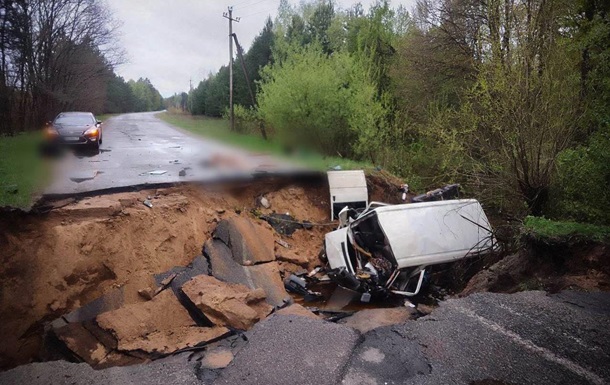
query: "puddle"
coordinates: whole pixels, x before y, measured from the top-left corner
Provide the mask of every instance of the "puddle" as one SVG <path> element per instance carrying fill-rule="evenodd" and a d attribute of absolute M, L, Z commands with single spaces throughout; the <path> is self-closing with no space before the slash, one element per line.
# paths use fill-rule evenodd
<path fill-rule="evenodd" d="M 92 171 L 83 171 L 74 173 L 70 175 L 69 179 L 74 182 L 76 183 L 80 183 L 85 181 L 94 179 L 97 175 L 99 172 L 96 170 Z"/>
<path fill-rule="evenodd" d="M 156 176 L 161 175 L 163 175 L 167 173 L 167 170 L 154 170 L 150 171 L 139 174 L 139 176 L 150 175 Z"/>

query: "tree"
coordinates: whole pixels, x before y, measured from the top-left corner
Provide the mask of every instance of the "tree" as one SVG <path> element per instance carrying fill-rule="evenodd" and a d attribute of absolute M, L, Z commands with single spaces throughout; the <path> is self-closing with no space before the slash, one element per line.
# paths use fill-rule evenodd
<path fill-rule="evenodd" d="M 137 112 L 148 111 L 154 111 L 163 109 L 163 99 L 159 92 L 154 87 L 148 78 L 141 78 L 137 81 L 131 80 L 128 83 L 135 98 L 134 110 Z"/>
<path fill-rule="evenodd" d="M 261 68 L 272 62 L 272 48 L 274 40 L 273 24 L 270 18 L 268 18 L 263 29 L 254 40 L 244 57 L 245 68 L 248 74 L 249 82 L 247 82 L 242 67 L 240 58 L 237 60 L 234 67 L 234 103 L 250 108 L 254 107 L 251 98 L 249 88 L 255 93 L 257 88 L 256 84 L 261 78 L 260 72 Z"/>
<path fill-rule="evenodd" d="M 2 0 L 0 11 L 2 18 L 0 25 L 0 51 L 2 56 L 0 62 L 0 107 L 7 118 L 0 128 L 6 131 L 22 130 L 35 127 L 64 109 L 88 109 L 95 112 L 103 109 L 107 81 L 110 79 L 109 70 L 118 58 L 114 36 L 116 24 L 104 4 L 94 0 Z"/>
<path fill-rule="evenodd" d="M 330 39 L 328 35 L 328 30 L 330 27 L 335 14 L 334 4 L 332 0 L 321 0 L 317 5 L 309 22 L 308 31 L 312 40 L 316 40 L 321 44 L 323 51 L 328 54 L 332 53 L 330 45 Z"/>
<path fill-rule="evenodd" d="M 107 96 L 104 108 L 104 113 L 121 113 L 130 112 L 135 110 L 135 97 L 131 88 L 123 78 L 112 73 L 109 75 L 110 79 L 107 84 Z"/>

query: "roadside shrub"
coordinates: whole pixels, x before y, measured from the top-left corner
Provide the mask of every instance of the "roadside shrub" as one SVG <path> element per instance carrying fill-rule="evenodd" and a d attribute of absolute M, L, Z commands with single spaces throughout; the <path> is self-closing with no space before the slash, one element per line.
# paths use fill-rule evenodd
<path fill-rule="evenodd" d="M 610 186 L 610 127 L 604 127 L 590 137 L 588 145 L 562 151 L 558 158 L 557 174 L 554 180 L 551 201 L 548 208 L 549 213 L 555 218 L 564 219 L 570 219 L 585 222 L 610 225 L 610 192 L 608 186 Z"/>
<path fill-rule="evenodd" d="M 304 47 L 292 47 L 285 59 L 263 69 L 263 74 L 258 97 L 260 117 L 274 129 L 277 137 L 282 143 L 290 148 L 304 147 L 317 150 L 324 154 L 345 157 L 364 157 L 371 149 L 367 146 L 373 144 L 373 140 L 379 133 L 380 123 L 383 119 L 385 112 L 381 103 L 377 100 L 375 84 L 370 80 L 365 69 L 352 57 L 346 53 L 335 53 L 330 56 L 323 53 L 319 45 L 313 44 Z"/>

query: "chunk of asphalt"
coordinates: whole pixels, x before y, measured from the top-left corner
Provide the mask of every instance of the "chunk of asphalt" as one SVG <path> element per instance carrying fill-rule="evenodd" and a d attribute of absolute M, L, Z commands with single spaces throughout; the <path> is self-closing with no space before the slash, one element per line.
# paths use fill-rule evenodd
<path fill-rule="evenodd" d="M 191 263 L 185 267 L 177 266 L 172 268 L 167 271 L 154 276 L 155 282 L 158 286 L 162 285 L 162 282 L 175 274 L 175 277 L 168 286 L 174 293 L 180 302 L 187 310 L 193 319 L 201 326 L 213 326 L 212 322 L 194 305 L 182 291 L 182 286 L 192 278 L 199 275 L 209 275 L 209 267 L 207 259 L 204 256 L 200 255 L 195 257 Z"/>
<path fill-rule="evenodd" d="M 188 281 L 193 277 L 204 274 L 209 276 L 209 266 L 206 258 L 201 255 L 195 257 L 189 265 L 185 266 L 177 266 L 172 268 L 165 272 L 155 275 L 154 278 L 157 285 L 160 286 L 162 282 L 173 274 L 177 275 L 171 282 L 169 286 L 175 293 Z"/>
<path fill-rule="evenodd" d="M 282 306 L 290 297 L 285 291 L 283 282 L 280 277 L 278 262 L 271 262 L 248 266 L 243 266 L 235 261 L 232 251 L 224 242 L 219 239 L 210 239 L 204 245 L 204 254 L 208 259 L 210 265 L 211 273 L 214 277 L 225 282 L 241 284 L 251 289 L 264 288 L 267 297 L 265 301 L 274 306 Z"/>
<path fill-rule="evenodd" d="M 94 319 L 98 315 L 102 313 L 120 308 L 124 302 L 124 292 L 123 288 L 117 288 L 98 298 L 76 309 L 62 317 L 64 320 L 70 323 L 82 322 Z"/>
<path fill-rule="evenodd" d="M 236 356 L 231 364 L 224 370 L 213 384 L 252 384 L 281 385 L 289 384 L 316 385 L 333 385 L 340 382 L 344 367 L 349 360 L 352 351 L 360 338 L 359 334 L 350 328 L 328 322 L 297 316 L 275 315 L 257 324 L 248 335 L 250 341 Z"/>
<path fill-rule="evenodd" d="M 231 217 L 233 218 L 221 220 L 214 231 L 214 238 L 220 239 L 224 243 L 230 248 L 235 261 L 242 265 L 246 266 L 273 261 L 275 260 L 274 247 L 274 240 L 272 231 L 259 225 L 244 217 Z"/>
<path fill-rule="evenodd" d="M 430 373 L 430 368 L 428 362 L 416 340 L 407 338 L 397 332 L 390 326 L 372 330 L 364 335 L 364 340 L 354 352 L 348 365 L 343 383 L 352 385 L 361 384 L 405 384 L 409 378 Z"/>

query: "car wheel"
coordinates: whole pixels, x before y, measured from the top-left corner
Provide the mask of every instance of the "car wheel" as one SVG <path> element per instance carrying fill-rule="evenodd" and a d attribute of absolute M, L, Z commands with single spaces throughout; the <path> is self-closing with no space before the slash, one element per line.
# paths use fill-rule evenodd
<path fill-rule="evenodd" d="M 92 151 L 97 154 L 100 150 L 100 142 L 99 140 L 94 142 L 89 145 Z"/>
<path fill-rule="evenodd" d="M 100 134 L 99 143 L 100 145 L 103 144 L 103 134 L 102 130 L 100 130 Z"/>

